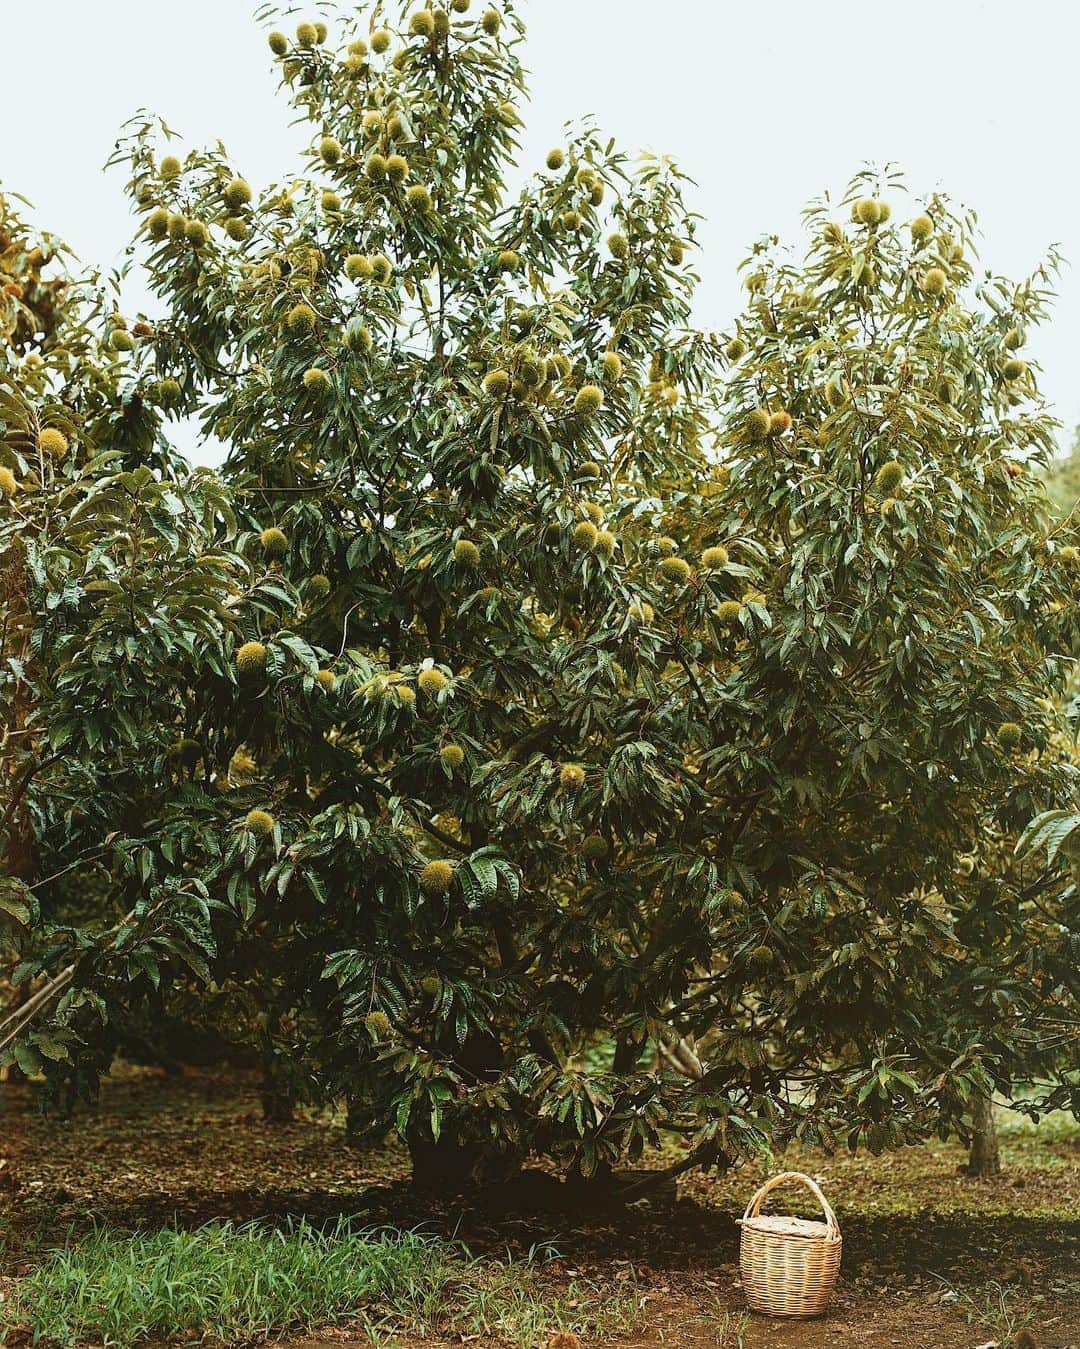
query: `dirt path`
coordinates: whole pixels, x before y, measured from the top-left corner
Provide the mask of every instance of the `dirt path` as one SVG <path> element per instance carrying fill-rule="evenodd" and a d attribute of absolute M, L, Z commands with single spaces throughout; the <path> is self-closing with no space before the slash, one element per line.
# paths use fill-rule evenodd
<path fill-rule="evenodd" d="M 610 1343 L 623 1349 L 842 1349 L 969 1349 L 996 1343 L 987 1330 L 969 1322 L 955 1310 L 928 1302 L 925 1306 L 906 1296 L 880 1301 L 840 1296 L 827 1317 L 814 1321 L 780 1321 L 756 1316 L 745 1319 L 738 1299 L 733 1299 L 726 1322 L 722 1310 L 704 1309 L 693 1297 L 659 1294 L 646 1302 L 646 1323 L 640 1331 Z M 368 1344 L 344 1328 L 315 1337 L 287 1341 L 288 1349 L 331 1349 L 335 1346 Z M 1048 1324 L 1040 1330 L 1039 1349 L 1075 1349 L 1080 1340 L 1070 1339 L 1062 1325 Z M 451 1349 L 463 1341 L 402 1339 L 394 1342 L 402 1349 Z M 585 1348 L 603 1343 L 594 1339 Z"/>

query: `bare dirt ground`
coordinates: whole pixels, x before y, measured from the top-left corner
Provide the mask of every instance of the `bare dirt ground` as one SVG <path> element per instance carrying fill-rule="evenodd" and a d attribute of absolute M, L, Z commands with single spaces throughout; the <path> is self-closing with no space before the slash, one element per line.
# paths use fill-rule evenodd
<path fill-rule="evenodd" d="M 581 1214 L 543 1183 L 521 1194 L 488 1195 L 484 1204 L 433 1203 L 407 1186 L 407 1161 L 395 1146 L 354 1151 L 331 1119 L 300 1118 L 288 1125 L 266 1125 L 259 1112 L 256 1085 L 242 1074 L 189 1071 L 179 1077 L 133 1068 L 113 1075 L 95 1106 L 79 1108 L 71 1120 L 41 1117 L 31 1087 L 0 1087 L 0 1271 L 11 1279 L 30 1267 L 43 1250 L 100 1222 L 130 1228 L 197 1224 L 215 1217 L 277 1221 L 302 1214 L 315 1222 L 346 1214 L 373 1226 L 419 1227 L 463 1239 L 472 1252 L 518 1256 L 546 1248 L 543 1276 L 556 1289 L 574 1280 L 604 1292 L 634 1290 L 640 1327 L 616 1342 L 623 1345 L 786 1347 L 893 1346 L 968 1349 L 1007 1342 L 1010 1333 L 1027 1324 L 1040 1349 L 1080 1346 L 1080 1133 L 1067 1125 L 1006 1131 L 1003 1141 L 1004 1177 L 994 1182 L 972 1182 L 957 1173 L 964 1154 L 958 1144 L 932 1145 L 882 1157 L 790 1153 L 776 1165 L 809 1171 L 824 1186 L 836 1209 L 844 1236 L 844 1261 L 837 1297 L 827 1317 L 815 1322 L 783 1322 L 753 1316 L 745 1325 L 737 1268 L 738 1230 L 735 1223 L 765 1168 L 683 1179 L 675 1205 L 639 1203 L 627 1209 Z M 357 1342 L 346 1327 L 292 1345 Z M 434 1349 L 439 1341 L 394 1340 L 396 1344 Z M 813 1212 L 793 1191 L 794 1208 Z"/>

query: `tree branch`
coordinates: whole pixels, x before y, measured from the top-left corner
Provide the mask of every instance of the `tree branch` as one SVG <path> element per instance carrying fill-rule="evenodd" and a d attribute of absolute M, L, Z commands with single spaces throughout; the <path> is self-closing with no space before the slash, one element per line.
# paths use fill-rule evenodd
<path fill-rule="evenodd" d="M 5 833 L 11 821 L 34 776 L 62 758 L 61 754 L 54 754 L 36 764 L 28 765 L 23 771 L 16 784 L 11 798 L 0 820 L 0 834 Z"/>

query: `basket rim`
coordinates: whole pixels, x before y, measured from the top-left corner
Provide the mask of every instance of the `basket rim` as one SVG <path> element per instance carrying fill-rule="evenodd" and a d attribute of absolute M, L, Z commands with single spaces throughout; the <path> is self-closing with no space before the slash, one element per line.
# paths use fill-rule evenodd
<path fill-rule="evenodd" d="M 791 1239 L 812 1242 L 841 1244 L 842 1240 L 840 1231 L 824 1222 L 785 1215 L 754 1215 L 753 1217 L 736 1219 L 736 1224 L 745 1229 L 764 1236 L 779 1240 Z M 804 1223 L 820 1230 L 809 1230 L 796 1227 L 782 1227 L 786 1223 Z"/>

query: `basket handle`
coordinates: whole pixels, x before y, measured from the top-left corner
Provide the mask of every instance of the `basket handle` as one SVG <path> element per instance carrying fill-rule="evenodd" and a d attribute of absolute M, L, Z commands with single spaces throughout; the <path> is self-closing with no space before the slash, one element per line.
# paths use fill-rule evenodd
<path fill-rule="evenodd" d="M 772 1190 L 789 1181 L 798 1181 L 811 1191 L 820 1204 L 824 1213 L 828 1230 L 838 1236 L 840 1232 L 839 1225 L 833 1210 L 821 1189 L 811 1177 L 803 1173 L 795 1172 L 783 1172 L 776 1175 L 764 1183 L 750 1200 L 740 1222 L 744 1222 L 758 1215 L 763 1201 Z"/>

